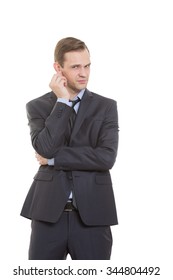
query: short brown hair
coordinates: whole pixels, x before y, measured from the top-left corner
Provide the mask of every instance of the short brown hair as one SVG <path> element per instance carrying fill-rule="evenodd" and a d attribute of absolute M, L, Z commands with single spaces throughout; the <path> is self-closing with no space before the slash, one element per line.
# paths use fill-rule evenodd
<path fill-rule="evenodd" d="M 61 39 L 57 44 L 55 48 L 54 55 L 54 61 L 57 62 L 63 67 L 64 59 L 64 57 L 65 53 L 73 51 L 80 51 L 87 49 L 89 53 L 89 51 L 87 47 L 84 42 L 76 38 L 71 37 L 68 37 Z"/>

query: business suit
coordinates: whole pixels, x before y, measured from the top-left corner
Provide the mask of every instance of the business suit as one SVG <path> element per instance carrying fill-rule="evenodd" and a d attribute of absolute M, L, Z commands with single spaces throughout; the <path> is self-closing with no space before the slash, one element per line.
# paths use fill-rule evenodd
<path fill-rule="evenodd" d="M 83 223 L 88 226 L 106 226 L 113 225 L 118 223 L 113 191 L 111 179 L 109 171 L 112 167 L 116 159 L 118 144 L 118 122 L 116 102 L 112 100 L 93 93 L 86 89 L 80 105 L 71 136 L 69 133 L 68 124 L 73 109 L 65 104 L 58 102 L 55 94 L 51 92 L 43 96 L 31 101 L 27 105 L 27 111 L 30 129 L 32 144 L 35 150 L 41 155 L 46 158 L 54 158 L 55 162 L 54 166 L 41 166 L 34 178 L 34 181 L 28 193 L 21 212 L 21 215 L 30 219 L 52 223 L 56 223 L 61 217 L 65 205 L 72 189 L 75 196 L 78 210 Z"/>

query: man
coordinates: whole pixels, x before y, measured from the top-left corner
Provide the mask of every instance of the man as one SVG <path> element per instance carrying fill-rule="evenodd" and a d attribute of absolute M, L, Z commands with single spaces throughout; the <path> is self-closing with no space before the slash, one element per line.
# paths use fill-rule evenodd
<path fill-rule="evenodd" d="M 35 176 L 34 181 L 28 193 L 21 212 L 22 216 L 32 219 L 32 229 L 29 253 L 29 260 L 60 260 L 65 259 L 69 253 L 73 260 L 102 260 L 111 258 L 112 238 L 110 226 L 118 223 L 113 191 L 109 170 L 113 167 L 117 155 L 118 139 L 118 122 L 116 102 L 89 91 L 87 87 L 90 71 L 90 53 L 84 42 L 75 38 L 68 37 L 59 41 L 56 46 L 54 68 L 56 72 L 50 83 L 51 92 L 31 101 L 27 105 L 27 114 L 29 122 L 32 144 L 36 152 L 36 158 L 40 164 L 40 168 Z"/>

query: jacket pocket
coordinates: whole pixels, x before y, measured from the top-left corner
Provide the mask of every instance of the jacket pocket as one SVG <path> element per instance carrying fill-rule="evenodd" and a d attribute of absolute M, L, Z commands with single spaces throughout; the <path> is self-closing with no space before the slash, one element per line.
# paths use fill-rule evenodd
<path fill-rule="evenodd" d="M 35 176 L 34 175 L 34 180 L 43 181 L 51 181 L 53 178 L 53 174 L 46 172 L 40 171 L 39 170 Z"/>

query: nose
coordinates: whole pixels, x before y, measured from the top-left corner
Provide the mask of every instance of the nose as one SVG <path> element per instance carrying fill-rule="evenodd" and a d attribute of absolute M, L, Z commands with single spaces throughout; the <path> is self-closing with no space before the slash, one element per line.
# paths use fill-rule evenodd
<path fill-rule="evenodd" d="M 81 67 L 79 71 L 79 76 L 82 77 L 86 77 L 87 76 L 86 71 L 87 73 L 86 68 L 82 67 Z"/>

